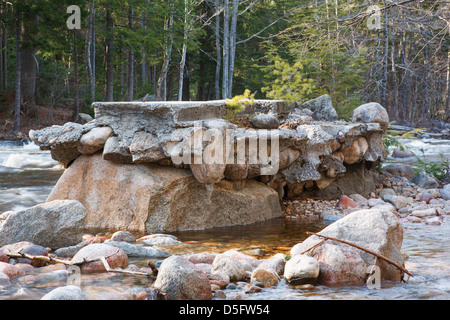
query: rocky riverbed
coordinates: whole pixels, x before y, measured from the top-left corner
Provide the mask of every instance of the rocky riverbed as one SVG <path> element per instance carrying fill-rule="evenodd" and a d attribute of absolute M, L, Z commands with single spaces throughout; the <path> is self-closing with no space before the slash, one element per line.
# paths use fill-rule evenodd
<path fill-rule="evenodd" d="M 332 284 L 339 284 L 348 291 L 348 285 L 361 288 L 366 287 L 367 268 L 371 266 L 374 258 L 360 250 L 341 244 L 329 241 L 305 255 L 304 250 L 313 247 L 317 240 L 312 236 L 306 239 L 292 239 L 291 245 L 274 247 L 269 251 L 257 246 L 252 248 L 208 247 L 206 243 L 166 234 L 138 235 L 123 231 L 112 234 L 85 235 L 78 245 L 55 250 L 30 242 L 20 242 L 0 247 L 0 294 L 5 299 L 152 299 L 252 299 L 272 294 L 276 290 L 295 292 L 312 292 Z M 285 201 L 283 205 L 286 220 L 309 222 L 328 221 L 327 228 L 310 226 L 309 230 L 323 234 L 353 241 L 366 248 L 372 248 L 374 243 L 384 243 L 386 254 L 408 268 L 408 252 L 403 252 L 402 243 L 404 229 L 422 225 L 432 228 L 441 228 L 448 223 L 447 218 L 450 213 L 450 200 L 445 188 L 423 188 L 399 176 L 392 176 L 367 198 L 357 195 L 343 196 L 337 201 L 302 199 Z M 401 285 L 400 281 L 405 275 L 392 266 L 384 265 L 394 276 L 382 281 L 390 285 L 408 287 L 408 283 Z M 49 257 L 56 261 L 17 258 L 17 254 Z M 107 271 L 99 257 L 105 257 L 111 269 L 119 268 L 121 272 Z M 80 273 L 73 274 L 73 263 L 80 268 Z M 370 237 L 366 235 L 371 231 L 375 234 Z M 375 226 L 382 231 L 373 232 Z M 92 262 L 75 264 L 86 260 Z"/>

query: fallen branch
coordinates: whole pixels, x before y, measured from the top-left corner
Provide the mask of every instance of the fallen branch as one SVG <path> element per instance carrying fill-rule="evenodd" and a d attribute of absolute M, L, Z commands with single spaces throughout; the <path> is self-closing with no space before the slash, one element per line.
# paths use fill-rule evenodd
<path fill-rule="evenodd" d="M 60 259 L 47 256 L 34 255 L 30 255 L 25 253 L 20 252 L 22 251 L 17 252 L 13 252 L 7 251 L 3 252 L 11 258 L 24 258 L 32 260 L 38 260 L 45 261 L 51 263 L 59 263 L 67 265 L 80 265 L 84 263 L 86 263 L 98 261 L 102 259 L 103 258 L 108 258 L 119 252 L 118 248 L 117 251 L 105 257 L 101 257 L 92 259 L 84 259 L 80 261 L 76 262 Z"/>
<path fill-rule="evenodd" d="M 32 260 L 38 260 L 45 261 L 51 263 L 61 263 L 67 265 L 75 265 L 70 261 L 64 260 L 47 256 L 31 255 L 19 252 L 13 252 L 5 251 L 5 254 L 12 258 L 26 258 Z"/>
<path fill-rule="evenodd" d="M 383 260 L 393 265 L 403 272 L 407 274 L 408 276 L 413 277 L 413 275 L 405 268 L 394 261 L 378 253 L 368 249 L 362 247 L 354 243 L 348 241 L 335 238 L 322 235 L 316 233 L 308 232 L 307 233 L 307 234 L 314 235 L 323 239 L 335 241 L 349 245 L 371 254 L 378 258 Z"/>
<path fill-rule="evenodd" d="M 318 243 L 306 250 L 301 253 L 303 255 L 312 250 L 313 250 L 318 247 L 322 245 L 327 239 L 326 239 L 322 240 L 322 241 Z"/>
<path fill-rule="evenodd" d="M 135 275 L 148 276 L 152 276 L 153 274 L 142 272 L 133 271 L 125 270 L 119 268 L 115 269 L 111 268 L 105 257 L 100 257 L 100 259 L 102 262 L 107 272 L 111 272 L 127 274 Z"/>

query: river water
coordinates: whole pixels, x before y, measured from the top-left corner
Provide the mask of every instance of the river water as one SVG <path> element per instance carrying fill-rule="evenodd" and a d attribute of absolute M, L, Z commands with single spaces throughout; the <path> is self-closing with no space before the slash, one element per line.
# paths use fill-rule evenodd
<path fill-rule="evenodd" d="M 421 224 L 405 223 L 403 250 L 410 256 L 405 267 L 414 275 L 407 283 L 383 282 L 380 289 L 370 289 L 364 286 L 342 286 L 336 287 L 318 286 L 303 288 L 294 288 L 282 280 L 277 287 L 263 289 L 260 293 L 242 294 L 242 289 L 226 290 L 227 297 L 232 297 L 240 293 L 243 299 L 273 299 L 282 300 L 315 299 L 378 300 L 433 299 L 450 300 L 450 217 L 446 216 L 443 225 L 437 226 Z M 306 231 L 318 232 L 330 223 L 320 222 L 314 224 L 281 218 L 252 225 L 173 233 L 183 244 L 179 246 L 162 248 L 170 253 L 177 254 L 200 252 L 220 253 L 230 249 L 236 249 L 260 258 L 265 258 L 279 252 L 286 253 L 294 245 L 307 237 Z M 10 210 L 18 210 L 44 202 L 63 171 L 62 167 L 52 160 L 49 152 L 39 150 L 37 146 L 28 141 L 18 142 L 0 141 L 0 213 Z M 105 275 L 83 275 L 81 279 L 85 293 L 92 299 L 105 299 L 126 298 L 148 286 L 148 279 L 133 276 L 104 274 Z M 450 141 L 426 136 L 422 139 L 402 139 L 402 143 L 408 146 L 418 155 L 423 147 L 428 160 L 438 160 L 441 153 L 450 156 Z M 19 291 L 27 288 L 25 298 L 37 299 L 54 287 L 65 283 L 42 283 L 38 281 L 27 284 L 14 284 L 7 288 L 0 288 L 0 299 L 24 293 Z M 146 265 L 146 260 L 129 259 L 131 263 L 141 266 Z M 413 164 L 415 159 L 406 158 L 401 161 Z"/>

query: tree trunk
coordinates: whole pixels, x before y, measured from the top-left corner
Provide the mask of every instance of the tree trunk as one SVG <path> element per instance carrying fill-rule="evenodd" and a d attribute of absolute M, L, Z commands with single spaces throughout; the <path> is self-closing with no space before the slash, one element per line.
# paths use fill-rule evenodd
<path fill-rule="evenodd" d="M 91 44 L 91 54 L 88 58 L 91 62 L 90 84 L 91 102 L 95 102 L 96 98 L 95 94 L 96 92 L 96 15 L 95 0 L 93 0 L 92 5 L 91 31 L 91 38 L 90 36 Z"/>
<path fill-rule="evenodd" d="M 4 91 L 7 91 L 8 82 L 7 61 L 7 29 L 4 24 L 2 27 L 1 38 L 1 44 L 0 48 L 1 58 L 0 64 L 1 70 L 1 76 L 2 80 L 0 86 Z"/>
<path fill-rule="evenodd" d="M 16 66 L 15 89 L 15 93 L 14 114 L 15 114 L 14 118 L 14 122 L 12 131 L 15 135 L 17 133 L 20 127 L 21 100 L 21 78 L 22 74 L 21 65 L 21 31 L 22 33 L 21 26 L 21 22 L 20 13 L 16 8 L 15 25 L 15 35 L 16 57 Z"/>
<path fill-rule="evenodd" d="M 156 100 L 161 101 L 166 101 L 167 97 L 167 76 L 169 71 L 169 67 L 170 63 L 173 44 L 173 19 L 174 15 L 173 10 L 173 1 L 172 4 L 172 12 L 170 13 L 170 17 L 166 21 L 165 25 L 165 29 L 169 31 L 169 36 L 168 43 L 166 43 L 166 48 L 165 48 L 163 65 L 161 71 L 157 86 Z"/>
<path fill-rule="evenodd" d="M 216 63 L 215 84 L 215 97 L 218 101 L 219 100 L 221 96 L 220 91 L 220 83 L 221 61 L 222 61 L 221 54 L 220 29 L 220 13 L 219 15 L 220 7 L 220 0 L 215 0 L 215 20 L 216 24 L 215 28 L 216 48 Z"/>
<path fill-rule="evenodd" d="M 189 0 L 185 0 L 185 5 L 184 30 L 183 43 L 182 54 L 180 63 L 179 80 L 178 101 L 182 101 L 183 99 L 183 93 L 184 77 L 186 61 L 187 45 L 188 36 L 189 28 L 188 16 L 189 14 Z"/>
<path fill-rule="evenodd" d="M 448 50 L 447 67 L 447 83 L 446 81 L 447 96 L 446 107 L 447 121 L 450 120 L 450 49 Z"/>
<path fill-rule="evenodd" d="M 132 48 L 131 47 L 128 51 L 128 83 L 127 88 L 128 86 L 127 97 L 128 101 L 133 101 L 134 97 L 134 52 Z M 133 30 L 133 18 L 134 10 L 131 6 L 129 9 L 129 13 L 128 20 L 130 30 Z"/>
<path fill-rule="evenodd" d="M 228 84 L 228 97 L 231 98 L 232 96 L 233 79 L 234 73 L 234 69 L 236 50 L 236 45 L 237 23 L 237 18 L 238 14 L 239 0 L 233 0 L 232 5 L 232 11 L 230 31 L 230 44 L 229 48 L 230 48 L 229 58 L 230 62 L 229 61 Z"/>
<path fill-rule="evenodd" d="M 22 103 L 26 110 L 29 111 L 34 108 L 36 104 L 35 99 L 36 86 L 37 72 L 37 62 L 35 54 L 36 50 L 33 48 L 22 48 L 22 51 L 20 55 L 21 59 L 21 69 L 22 73 L 21 78 L 21 85 Z"/>
<path fill-rule="evenodd" d="M 78 50 L 76 33 L 76 29 L 73 29 L 73 42 L 74 50 L 73 48 L 74 62 L 74 110 L 72 118 L 73 123 L 77 120 L 79 112 L 79 85 L 78 64 Z"/>
<path fill-rule="evenodd" d="M 190 101 L 190 77 L 189 72 L 186 72 L 183 79 L 183 85 L 182 100 L 185 101 Z M 188 71 L 189 69 L 189 59 L 187 56 L 186 61 L 185 69 Z"/>
<path fill-rule="evenodd" d="M 230 51 L 229 44 L 230 46 L 229 37 L 229 0 L 224 0 L 224 16 L 223 39 L 223 63 L 222 86 L 222 95 L 223 99 L 229 98 L 228 94 L 229 92 L 229 59 Z"/>
<path fill-rule="evenodd" d="M 386 109 L 390 109 L 388 105 L 387 92 L 388 69 L 389 57 L 389 21 L 388 10 L 385 10 L 384 32 L 385 40 L 384 56 L 383 61 L 383 67 L 382 88 L 382 92 L 381 103 Z M 387 0 L 384 0 L 384 5 L 387 6 Z"/>
<path fill-rule="evenodd" d="M 105 85 L 106 89 L 105 100 L 107 102 L 111 102 L 114 100 L 113 93 L 114 89 L 113 76 L 113 41 L 111 32 L 113 27 L 113 20 L 111 16 L 111 6 L 109 2 L 107 2 L 106 9 L 106 26 L 107 30 L 106 41 L 106 74 Z"/>
<path fill-rule="evenodd" d="M 392 41 L 391 46 L 392 46 L 391 51 L 392 71 L 393 82 L 394 96 L 392 115 L 393 120 L 397 120 L 398 118 L 398 92 L 399 94 L 398 85 L 397 74 L 395 60 L 395 35 L 393 32 L 391 40 Z"/>

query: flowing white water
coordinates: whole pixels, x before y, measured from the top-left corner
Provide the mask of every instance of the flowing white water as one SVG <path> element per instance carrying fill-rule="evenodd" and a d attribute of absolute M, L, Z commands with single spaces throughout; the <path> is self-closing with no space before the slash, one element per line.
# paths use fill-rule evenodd
<path fill-rule="evenodd" d="M 62 173 L 63 169 L 58 163 L 51 158 L 49 151 L 41 151 L 38 146 L 29 141 L 20 142 L 0 141 L 0 212 L 11 210 L 17 210 L 35 205 L 44 202 L 59 177 Z"/>

